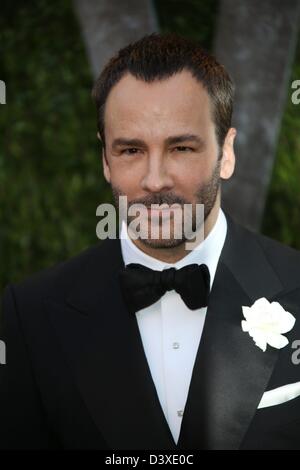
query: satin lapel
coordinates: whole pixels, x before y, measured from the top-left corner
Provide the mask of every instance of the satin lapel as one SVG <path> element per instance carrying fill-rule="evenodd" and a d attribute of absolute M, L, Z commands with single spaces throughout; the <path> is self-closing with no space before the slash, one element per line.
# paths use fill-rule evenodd
<path fill-rule="evenodd" d="M 270 299 L 282 290 L 282 285 L 265 257 L 264 252 L 254 239 L 227 216 L 228 231 L 217 269 L 210 297 L 205 324 L 195 363 L 187 402 L 184 413 L 178 447 L 188 449 L 238 449 L 269 381 L 278 355 L 278 350 L 268 347 L 265 353 L 257 347 L 251 337 L 241 329 L 242 305 L 252 305 L 257 298 L 264 297 Z"/>
<path fill-rule="evenodd" d="M 90 413 L 104 438 L 112 449 L 171 449 L 176 447 L 161 408 L 145 355 L 135 316 L 131 316 L 124 305 L 118 282 L 118 272 L 123 266 L 119 239 L 103 242 L 93 260 L 88 263 L 80 278 L 68 295 L 66 304 L 57 304 L 52 300 L 47 300 L 47 307 L 53 324 L 69 363 L 79 390 Z"/>

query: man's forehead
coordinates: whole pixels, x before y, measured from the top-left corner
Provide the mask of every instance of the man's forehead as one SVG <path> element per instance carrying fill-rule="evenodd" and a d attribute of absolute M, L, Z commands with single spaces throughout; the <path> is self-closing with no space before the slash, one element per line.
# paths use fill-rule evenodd
<path fill-rule="evenodd" d="M 107 100 L 104 118 L 107 125 L 126 127 L 133 125 L 138 127 L 143 123 L 147 123 L 152 126 L 168 126 L 168 123 L 174 123 L 174 126 L 186 127 L 190 121 L 194 121 L 199 123 L 208 117 L 210 107 L 208 94 L 202 85 L 188 71 L 184 71 L 164 80 L 147 83 L 137 79 L 130 74 L 125 75 L 122 79 L 112 90 Z"/>
<path fill-rule="evenodd" d="M 173 101 L 184 102 L 194 99 L 202 100 L 203 102 L 208 101 L 208 94 L 201 82 L 194 77 L 191 72 L 187 70 L 176 73 L 169 77 L 149 82 L 137 78 L 130 73 L 126 73 L 112 89 L 107 98 L 106 106 L 108 107 L 110 103 L 121 106 L 125 104 L 128 105 L 137 103 L 141 105 L 138 99 L 142 98 L 162 102 L 168 102 L 168 97 Z"/>

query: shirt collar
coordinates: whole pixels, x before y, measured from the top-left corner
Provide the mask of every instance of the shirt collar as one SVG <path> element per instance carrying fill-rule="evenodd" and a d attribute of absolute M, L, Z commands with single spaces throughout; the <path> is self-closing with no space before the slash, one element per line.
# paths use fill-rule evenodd
<path fill-rule="evenodd" d="M 155 270 L 162 270 L 171 267 L 178 269 L 189 264 L 195 263 L 199 265 L 203 263 L 207 265 L 209 269 L 211 278 L 211 285 L 213 280 L 217 265 L 225 240 L 227 231 L 227 223 L 225 215 L 220 207 L 216 222 L 206 238 L 198 245 L 196 249 L 189 251 L 187 255 L 175 263 L 170 264 L 159 260 L 145 253 L 135 245 L 128 235 L 127 228 L 125 221 L 122 222 L 121 235 L 121 246 L 122 254 L 125 265 L 132 263 L 138 263 Z"/>

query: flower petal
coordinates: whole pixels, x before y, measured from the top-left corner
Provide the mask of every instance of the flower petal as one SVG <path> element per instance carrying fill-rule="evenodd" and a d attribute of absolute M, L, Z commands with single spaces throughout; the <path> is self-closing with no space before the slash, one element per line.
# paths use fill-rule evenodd
<path fill-rule="evenodd" d="M 289 343 L 288 339 L 284 336 L 279 334 L 269 334 L 266 339 L 268 344 L 273 347 L 278 349 L 282 349 L 284 347 Z"/>
<path fill-rule="evenodd" d="M 251 307 L 246 306 L 242 306 L 242 308 L 243 314 L 245 319 L 248 320 L 249 317 L 249 313 L 251 316 Z"/>
<path fill-rule="evenodd" d="M 256 346 L 258 346 L 261 350 L 262 348 L 263 353 L 264 351 L 265 353 L 267 344 L 266 341 L 263 339 L 257 339 L 259 340 L 255 341 Z"/>
<path fill-rule="evenodd" d="M 266 336 L 261 330 L 257 329 L 252 329 L 249 333 L 250 335 L 253 339 L 256 345 L 262 349 L 264 352 L 266 349 L 267 344 L 266 337 Z"/>
<path fill-rule="evenodd" d="M 267 311 L 268 311 L 270 304 L 270 302 L 264 297 L 257 299 L 251 307 L 251 309 L 258 310 L 262 312 Z"/>
<path fill-rule="evenodd" d="M 286 333 L 291 330 L 294 326 L 296 319 L 291 313 L 283 309 L 283 308 L 278 302 L 274 302 L 271 304 L 278 304 L 281 310 L 281 313 L 279 323 L 280 333 Z M 274 308 L 278 308 L 277 306 Z"/>
<path fill-rule="evenodd" d="M 245 332 L 248 332 L 250 328 L 250 326 L 248 322 L 244 320 L 242 320 L 241 323 L 242 330 Z"/>
<path fill-rule="evenodd" d="M 257 299 L 251 307 L 246 306 L 242 306 L 242 309 L 245 320 L 241 320 L 242 331 L 247 332 L 253 339 L 256 345 L 264 351 L 266 350 L 267 344 L 275 348 L 280 349 L 286 346 L 289 342 L 288 339 L 281 333 L 286 333 L 292 329 L 296 320 L 294 316 L 283 308 L 278 302 L 274 302 L 270 303 L 265 297 Z"/>

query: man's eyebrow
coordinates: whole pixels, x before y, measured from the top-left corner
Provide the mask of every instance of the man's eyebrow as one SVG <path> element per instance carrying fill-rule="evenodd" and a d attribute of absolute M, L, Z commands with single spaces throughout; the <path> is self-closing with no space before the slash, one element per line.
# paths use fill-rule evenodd
<path fill-rule="evenodd" d="M 139 139 L 133 139 L 121 138 L 117 138 L 113 140 L 112 145 L 113 148 L 120 146 L 143 147 L 147 146 L 146 145 L 145 142 Z"/>
<path fill-rule="evenodd" d="M 171 136 L 166 139 L 166 143 L 169 145 L 180 144 L 178 143 L 189 142 L 193 142 L 199 145 L 204 146 L 205 143 L 203 139 L 199 136 L 192 134 L 180 134 L 182 135 Z"/>
<path fill-rule="evenodd" d="M 205 145 L 204 141 L 201 137 L 194 134 L 182 134 L 180 135 L 170 136 L 165 139 L 165 144 L 170 145 L 179 144 L 185 142 L 193 142 L 201 146 Z M 146 147 L 146 143 L 143 140 L 134 138 L 135 139 L 120 138 L 116 138 L 112 143 L 113 148 L 120 146 L 144 147 Z"/>

